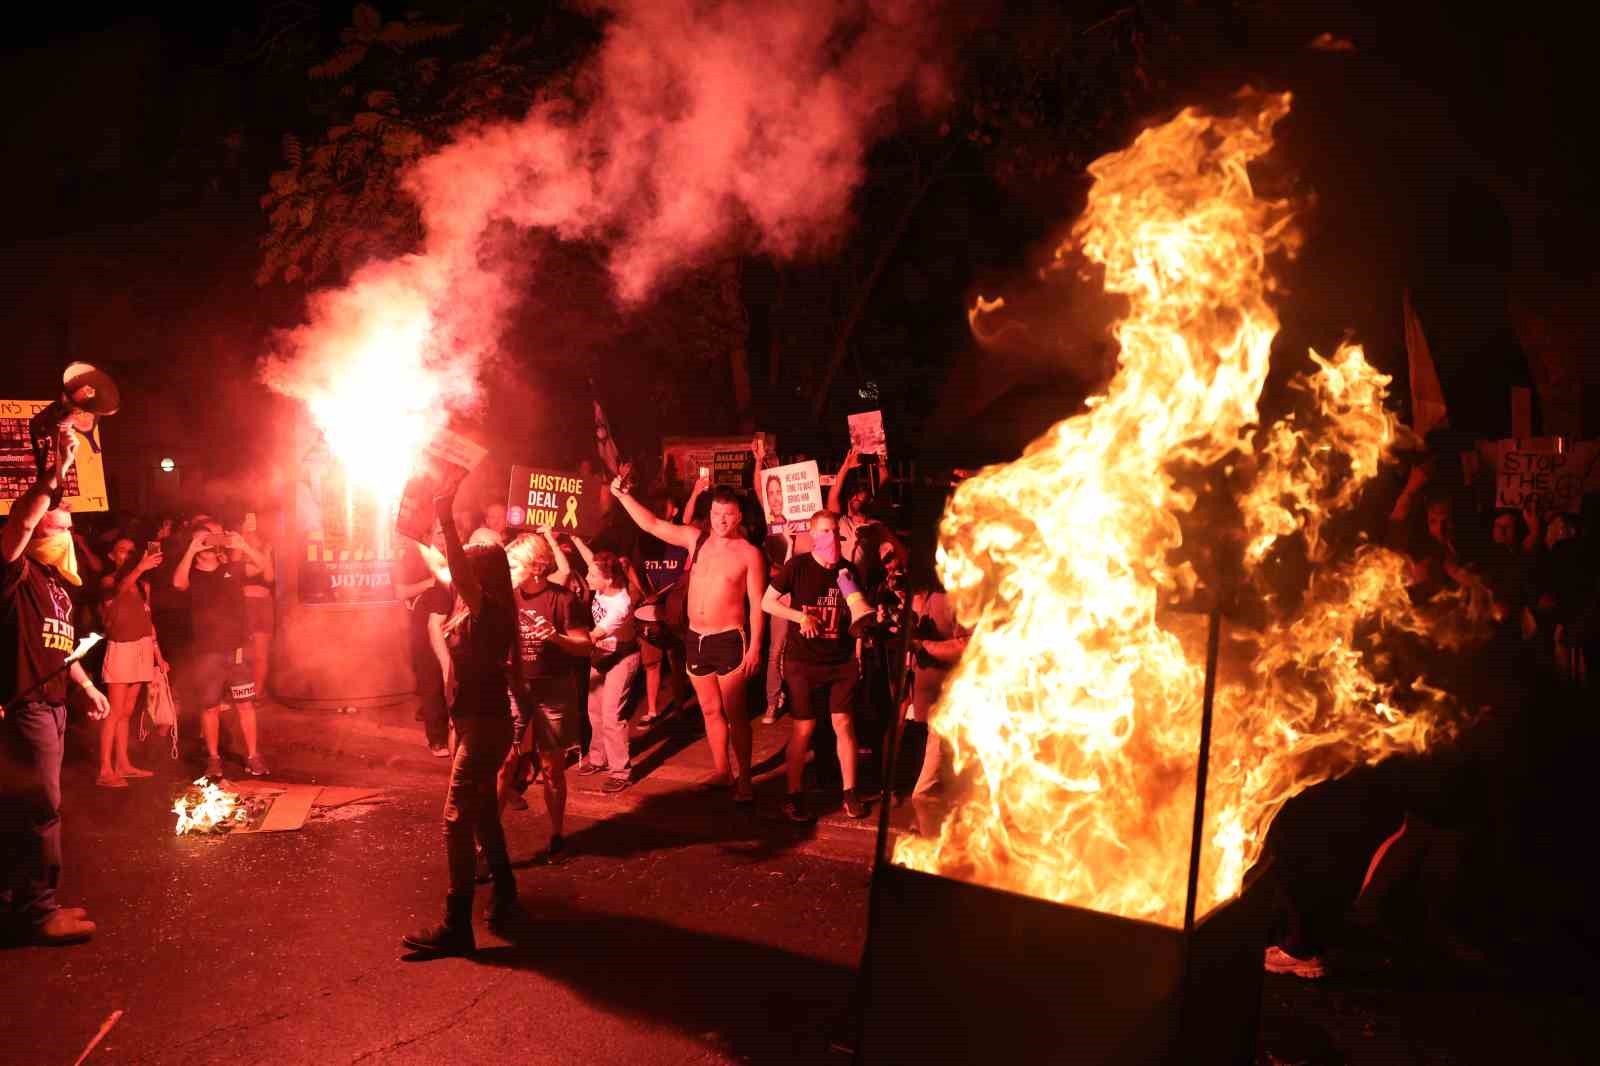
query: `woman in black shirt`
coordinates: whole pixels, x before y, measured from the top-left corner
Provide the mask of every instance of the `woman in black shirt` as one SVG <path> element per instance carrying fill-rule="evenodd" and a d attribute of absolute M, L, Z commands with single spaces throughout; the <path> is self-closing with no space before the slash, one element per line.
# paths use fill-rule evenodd
<path fill-rule="evenodd" d="M 443 924 L 403 937 L 404 945 L 426 955 L 468 954 L 476 948 L 471 923 L 475 860 L 474 837 L 487 857 L 494 884 L 489 920 L 491 926 L 505 923 L 516 914 L 516 882 L 509 863 L 496 794 L 497 773 L 512 745 L 513 726 L 507 691 L 507 668 L 517 628 L 507 556 L 499 545 L 475 545 L 464 550 L 453 520 L 453 493 L 435 500 L 444 534 L 449 572 L 459 601 L 445 628 L 452 659 L 444 683 L 457 742 L 444 811 L 446 848 L 451 879 Z"/>

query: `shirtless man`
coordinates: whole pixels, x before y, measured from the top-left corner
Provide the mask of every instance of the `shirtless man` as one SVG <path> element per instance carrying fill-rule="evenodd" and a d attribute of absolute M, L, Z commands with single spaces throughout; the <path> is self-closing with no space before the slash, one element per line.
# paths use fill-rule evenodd
<path fill-rule="evenodd" d="M 737 494 L 724 486 L 712 491 L 707 539 L 694 527 L 666 522 L 630 495 L 620 476 L 610 488 L 631 519 L 645 532 L 666 543 L 683 547 L 691 553 L 688 593 L 689 632 L 685 641 L 687 670 L 703 714 L 718 785 L 733 784 L 736 803 L 754 800 L 750 772 L 752 737 L 745 705 L 747 684 L 760 662 L 765 621 L 761 606 L 766 584 L 766 560 L 758 548 L 738 536 L 743 514 Z M 734 766 L 730 774 L 728 751 L 731 730 Z"/>

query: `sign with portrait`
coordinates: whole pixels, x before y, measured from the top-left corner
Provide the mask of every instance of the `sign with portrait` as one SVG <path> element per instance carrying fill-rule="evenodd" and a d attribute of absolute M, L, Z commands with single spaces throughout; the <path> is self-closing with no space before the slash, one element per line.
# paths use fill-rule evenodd
<path fill-rule="evenodd" d="M 812 515 L 823 507 L 818 465 L 815 460 L 770 468 L 761 472 L 757 489 L 768 526 L 769 532 L 801 532 L 807 529 Z"/>

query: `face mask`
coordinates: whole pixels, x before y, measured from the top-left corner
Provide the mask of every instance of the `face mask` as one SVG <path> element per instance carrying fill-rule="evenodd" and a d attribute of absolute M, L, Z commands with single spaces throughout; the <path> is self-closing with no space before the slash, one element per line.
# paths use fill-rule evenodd
<path fill-rule="evenodd" d="M 812 553 L 820 562 L 831 565 L 839 560 L 839 547 L 836 533 L 829 531 L 813 533 L 813 544 Z"/>
<path fill-rule="evenodd" d="M 74 544 L 70 532 L 64 530 L 44 537 L 34 537 L 27 551 L 30 558 L 41 565 L 54 569 L 61 579 L 74 586 L 81 586 L 82 582 L 77 569 Z"/>

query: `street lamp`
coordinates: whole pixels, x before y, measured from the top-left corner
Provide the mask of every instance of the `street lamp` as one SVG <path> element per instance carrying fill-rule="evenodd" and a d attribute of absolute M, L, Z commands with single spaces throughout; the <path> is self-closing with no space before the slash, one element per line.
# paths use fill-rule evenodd
<path fill-rule="evenodd" d="M 163 473 L 172 473 L 176 468 L 176 463 L 174 459 L 170 457 L 162 457 L 159 462 L 159 467 Z"/>

